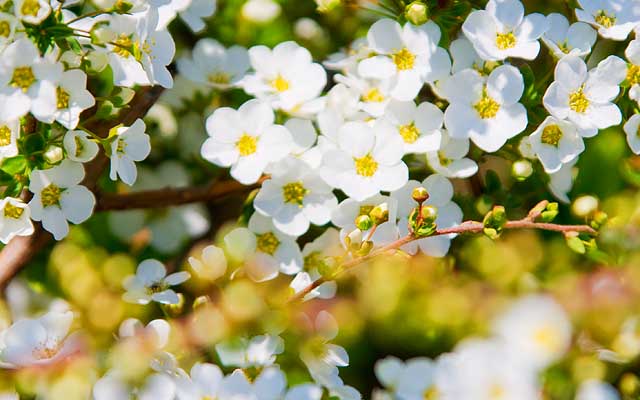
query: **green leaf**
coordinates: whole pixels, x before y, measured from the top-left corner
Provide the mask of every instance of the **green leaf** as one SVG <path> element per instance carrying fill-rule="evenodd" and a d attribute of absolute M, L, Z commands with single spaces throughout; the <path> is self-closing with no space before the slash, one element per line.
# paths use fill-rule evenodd
<path fill-rule="evenodd" d="M 116 107 L 122 107 L 128 104 L 133 98 L 135 94 L 135 91 L 129 88 L 117 87 L 113 90 L 111 100 L 112 104 Z"/>
<path fill-rule="evenodd" d="M 37 133 L 33 133 L 25 136 L 23 142 L 22 147 L 24 151 L 27 155 L 38 152 L 43 151 L 46 145 L 46 142 L 44 138 L 41 134 Z"/>
<path fill-rule="evenodd" d="M 12 176 L 19 173 L 23 172 L 27 166 L 27 161 L 24 155 L 19 155 L 14 157 L 4 159 L 0 168 L 3 171 Z"/>
<path fill-rule="evenodd" d="M 569 248 L 575 252 L 579 254 L 585 254 L 586 250 L 584 243 L 578 236 L 571 236 L 566 239 L 566 242 Z"/>

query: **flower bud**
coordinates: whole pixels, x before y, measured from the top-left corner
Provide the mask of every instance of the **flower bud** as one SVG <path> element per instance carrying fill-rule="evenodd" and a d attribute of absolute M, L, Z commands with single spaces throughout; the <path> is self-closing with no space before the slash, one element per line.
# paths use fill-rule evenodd
<path fill-rule="evenodd" d="M 374 225 L 379 225 L 387 221 L 389 217 L 389 213 L 388 204 L 385 202 L 373 208 L 369 214 L 372 220 Z"/>
<path fill-rule="evenodd" d="M 196 309 L 200 307 L 204 306 L 209 303 L 210 303 L 210 298 L 209 300 L 208 296 L 199 296 L 194 300 L 192 305 L 193 309 Z"/>
<path fill-rule="evenodd" d="M 318 7 L 318 11 L 324 13 L 324 12 L 328 12 L 330 11 L 339 5 L 340 5 L 341 1 L 339 0 L 315 0 L 316 3 Z"/>
<path fill-rule="evenodd" d="M 427 191 L 424 187 L 415 187 L 412 192 L 412 196 L 413 200 L 414 200 L 420 204 L 426 201 L 429 197 L 429 195 Z"/>
<path fill-rule="evenodd" d="M 354 250 L 359 250 L 362 240 L 362 231 L 359 229 L 355 229 L 349 233 L 345 238 L 345 243 L 349 250 L 355 251 Z"/>
<path fill-rule="evenodd" d="M 540 214 L 540 218 L 542 222 L 552 222 L 559 213 L 558 204 L 557 202 L 553 202 L 548 204 L 547 205 L 544 211 Z"/>
<path fill-rule="evenodd" d="M 504 207 L 497 205 L 499 206 L 494 206 L 492 210 L 485 215 L 483 222 L 483 231 L 485 235 L 492 239 L 496 239 L 500 236 L 505 225 L 507 221 L 506 211 Z"/>
<path fill-rule="evenodd" d="M 422 207 L 421 212 L 421 217 L 424 223 L 426 224 L 430 224 L 434 223 L 437 218 L 438 214 L 437 208 L 433 206 L 427 205 Z"/>
<path fill-rule="evenodd" d="M 422 25 L 428 21 L 428 8 L 426 4 L 419 0 L 416 0 L 409 4 L 405 9 L 405 16 L 408 21 L 415 25 Z"/>
<path fill-rule="evenodd" d="M 592 219 L 590 223 L 591 227 L 597 230 L 607 223 L 608 219 L 608 215 L 604 212 L 599 210 L 594 213 Z"/>
<path fill-rule="evenodd" d="M 374 246 L 374 243 L 371 241 L 367 241 L 363 242 L 360 248 L 357 252 L 358 257 L 359 256 L 365 256 L 370 253 Z"/>
<path fill-rule="evenodd" d="M 48 163 L 53 164 L 60 162 L 63 158 L 64 155 L 61 147 L 53 145 L 49 145 L 51 146 L 48 146 L 44 154 L 44 158 Z"/>
<path fill-rule="evenodd" d="M 593 196 L 588 195 L 584 195 L 577 198 L 573 203 L 571 209 L 575 216 L 582 217 L 587 217 L 594 213 L 598 208 L 599 203 L 597 198 Z"/>
<path fill-rule="evenodd" d="M 183 294 L 182 293 L 178 293 L 178 299 L 179 299 L 178 303 L 174 304 L 162 304 L 162 306 L 165 310 L 170 316 L 175 317 L 182 313 L 185 303 L 185 299 Z"/>
<path fill-rule="evenodd" d="M 373 224 L 372 218 L 367 215 L 361 215 L 356 218 L 355 223 L 355 224 L 358 229 L 362 231 L 366 231 L 372 228 Z"/>
<path fill-rule="evenodd" d="M 530 161 L 525 159 L 517 161 L 513 163 L 512 168 L 512 175 L 516 180 L 520 181 L 524 181 L 532 175 L 533 171 L 533 167 Z"/>

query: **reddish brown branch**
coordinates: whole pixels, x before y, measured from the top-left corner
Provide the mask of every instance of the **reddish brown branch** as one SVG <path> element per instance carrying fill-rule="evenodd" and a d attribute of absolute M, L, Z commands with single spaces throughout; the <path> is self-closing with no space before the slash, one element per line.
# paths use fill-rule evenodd
<path fill-rule="evenodd" d="M 536 229 L 567 233 L 572 232 L 584 233 L 592 235 L 597 235 L 597 231 L 586 225 L 562 225 L 550 223 L 534 222 L 527 217 L 523 219 L 515 221 L 509 221 L 505 224 L 504 229 Z M 385 254 L 392 250 L 396 250 L 413 241 L 425 238 L 426 237 L 417 237 L 410 234 L 387 245 L 373 251 L 367 255 L 352 259 L 341 265 L 332 278 L 341 273 L 372 259 Z M 466 221 L 458 226 L 436 230 L 430 237 L 452 234 L 479 233 L 483 231 L 483 223 L 475 221 Z M 317 280 L 290 298 L 288 302 L 291 303 L 302 300 L 308 294 L 330 279 L 321 277 Z"/>

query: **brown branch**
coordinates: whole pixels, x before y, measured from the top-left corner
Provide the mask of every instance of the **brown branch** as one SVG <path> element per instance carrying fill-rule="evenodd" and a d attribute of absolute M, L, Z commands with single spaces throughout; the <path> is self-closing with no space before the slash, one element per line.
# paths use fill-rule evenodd
<path fill-rule="evenodd" d="M 321 277 L 293 296 L 287 302 L 292 303 L 302 300 L 308 294 L 322 284 L 334 278 L 341 273 L 349 270 L 358 265 L 377 257 L 385 254 L 392 250 L 396 250 L 405 245 L 414 241 L 430 237 L 452 234 L 479 233 L 484 229 L 483 223 L 475 221 L 466 221 L 461 224 L 450 228 L 438 229 L 431 235 L 423 237 L 414 236 L 410 234 L 376 250 L 366 255 L 351 260 L 343 264 L 339 267 L 334 275 L 329 278 Z M 529 219 L 531 217 L 526 217 L 520 220 L 509 221 L 504 225 L 503 229 L 536 229 L 566 233 L 573 232 L 584 233 L 595 236 L 597 235 L 597 231 L 586 225 L 562 225 L 550 223 L 536 222 Z"/>
<path fill-rule="evenodd" d="M 165 188 L 161 189 L 119 194 L 108 194 L 104 193 L 99 197 L 96 211 L 158 208 L 200 202 L 208 202 L 216 200 L 238 193 L 246 192 L 257 187 L 266 178 L 262 177 L 255 185 L 245 185 L 233 180 L 214 182 L 208 185 L 199 187 L 171 188 Z"/>
<path fill-rule="evenodd" d="M 24 236 L 13 238 L 0 252 L 0 288 L 2 288 L 47 245 L 53 237 L 43 229 L 40 223 L 35 223 L 35 232 L 30 236 Z M 120 117 L 113 121 L 94 121 L 86 126 L 101 137 L 106 137 L 113 126 L 120 123 L 130 125 L 138 118 L 142 118 L 158 99 L 163 90 L 161 86 L 146 87 L 138 91 L 128 107 L 122 111 Z M 94 160 L 85 165 L 85 177 L 83 184 L 94 191 L 98 180 L 108 163 L 108 159 L 102 150 Z"/>

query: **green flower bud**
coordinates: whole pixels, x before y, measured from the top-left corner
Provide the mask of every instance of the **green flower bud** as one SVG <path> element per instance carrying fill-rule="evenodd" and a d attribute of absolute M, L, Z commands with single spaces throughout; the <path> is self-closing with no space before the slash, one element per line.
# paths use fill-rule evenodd
<path fill-rule="evenodd" d="M 427 191 L 424 187 L 415 187 L 412 192 L 412 196 L 413 200 L 414 200 L 420 204 L 426 201 L 429 197 L 429 195 Z"/>
<path fill-rule="evenodd" d="M 199 296 L 194 300 L 192 305 L 193 309 L 196 309 L 200 307 L 204 306 L 209 303 L 210 303 L 210 298 L 209 300 L 208 296 Z"/>
<path fill-rule="evenodd" d="M 414 208 L 409 217 L 409 229 L 415 236 L 424 237 L 431 235 L 436 231 L 437 227 L 435 221 L 437 218 L 437 208 L 430 206 L 422 206 L 422 215 L 420 216 L 418 207 Z"/>
<path fill-rule="evenodd" d="M 355 219 L 355 223 L 356 227 L 362 231 L 366 231 L 372 228 L 373 224 L 372 218 L 367 215 L 360 215 Z"/>
<path fill-rule="evenodd" d="M 486 235 L 492 239 L 497 239 L 500 235 L 507 221 L 506 211 L 503 206 L 494 206 L 492 210 L 485 215 L 483 222 L 484 227 L 483 231 Z"/>
<path fill-rule="evenodd" d="M 373 242 L 371 241 L 367 241 L 363 242 L 360 248 L 356 253 L 359 256 L 365 256 L 370 253 L 374 246 Z"/>
<path fill-rule="evenodd" d="M 590 223 L 591 227 L 597 230 L 607 223 L 608 219 L 608 215 L 604 212 L 599 210 L 594 213 L 592 219 Z"/>
<path fill-rule="evenodd" d="M 372 220 L 374 225 L 379 225 L 387 221 L 388 221 L 389 215 L 388 204 L 385 202 L 373 208 L 369 214 Z"/>
<path fill-rule="evenodd" d="M 51 164 L 55 164 L 59 162 L 63 159 L 64 155 L 62 148 L 58 146 L 53 145 L 49 145 L 44 153 L 44 157 L 47 162 Z"/>
<path fill-rule="evenodd" d="M 438 214 L 437 208 L 433 206 L 427 205 L 422 207 L 421 211 L 421 215 L 422 219 L 425 224 L 431 224 L 435 222 L 437 218 Z"/>
<path fill-rule="evenodd" d="M 178 293 L 178 299 L 179 299 L 178 303 L 174 304 L 163 304 L 161 305 L 162 307 L 170 316 L 175 317 L 181 314 L 185 304 L 185 300 L 184 296 L 180 293 Z"/>
<path fill-rule="evenodd" d="M 428 21 L 428 8 L 426 4 L 421 1 L 417 0 L 409 4 L 405 9 L 405 18 L 410 22 L 415 25 L 422 25 Z"/>

